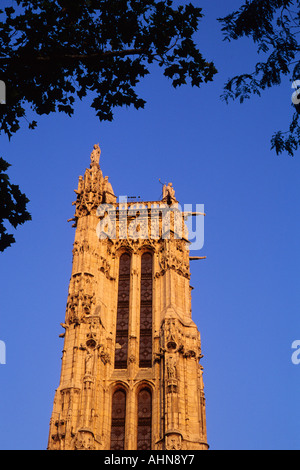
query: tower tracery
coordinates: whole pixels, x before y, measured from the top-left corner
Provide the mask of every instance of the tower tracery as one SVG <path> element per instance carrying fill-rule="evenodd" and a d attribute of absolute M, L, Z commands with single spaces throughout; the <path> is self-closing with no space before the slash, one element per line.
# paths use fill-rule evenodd
<path fill-rule="evenodd" d="M 99 163 L 101 153 L 99 145 L 94 145 L 90 166 L 79 180 L 76 196 L 74 224 L 76 228 L 73 252 L 73 260 L 63 333 L 64 343 L 60 382 L 56 391 L 50 425 L 48 449 L 73 450 L 77 449 L 96 450 L 170 450 L 207 449 L 205 402 L 202 375 L 200 334 L 191 317 L 190 261 L 184 215 L 176 211 L 175 191 L 171 183 L 164 188 L 162 201 L 132 202 L 118 202 L 108 178 L 103 176 Z M 171 207 L 167 220 L 162 216 Z"/>

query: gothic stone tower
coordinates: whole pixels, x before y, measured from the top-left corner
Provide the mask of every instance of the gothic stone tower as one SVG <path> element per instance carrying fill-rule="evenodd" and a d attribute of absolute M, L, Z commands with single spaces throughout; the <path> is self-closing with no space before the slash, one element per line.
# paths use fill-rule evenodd
<path fill-rule="evenodd" d="M 77 449 L 100 450 L 195 450 L 207 449 L 205 406 L 202 375 L 200 335 L 191 314 L 190 258 L 185 228 L 185 215 L 169 208 L 178 205 L 171 183 L 164 188 L 162 201 L 118 203 L 107 177 L 103 178 L 99 164 L 100 148 L 96 145 L 91 155 L 91 165 L 79 179 L 74 222 L 76 229 L 73 253 L 73 263 L 67 303 L 65 321 L 62 325 L 65 330 L 60 383 L 56 391 L 50 426 L 48 449 L 73 450 Z M 177 234 L 183 228 L 182 237 Z"/>

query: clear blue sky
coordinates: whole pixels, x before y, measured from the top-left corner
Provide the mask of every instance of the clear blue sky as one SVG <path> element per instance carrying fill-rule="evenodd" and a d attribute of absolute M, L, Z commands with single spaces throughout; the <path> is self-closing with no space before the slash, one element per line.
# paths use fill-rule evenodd
<path fill-rule="evenodd" d="M 7 363 L 0 366 L 0 449 L 46 449 L 49 425 L 55 390 L 59 384 L 63 340 L 58 337 L 62 332 L 71 268 L 74 229 L 66 221 L 75 214 L 72 206 L 79 177 L 89 164 L 89 156 L 94 144 L 99 142 L 102 150 L 101 165 L 104 175 L 108 175 L 117 195 L 140 196 L 144 200 L 155 200 L 162 194 L 159 179 L 173 182 L 177 197 L 182 204 L 205 204 L 205 245 L 196 255 L 207 256 L 207 260 L 192 263 L 193 317 L 201 332 L 207 413 L 208 439 L 211 449 L 300 449 L 299 417 L 300 367 L 291 363 L 292 342 L 300 338 L 300 320 L 299 270 L 300 262 L 299 235 L 300 157 L 277 156 L 270 149 L 270 139 L 274 131 L 288 129 L 291 112 L 291 84 L 288 78 L 278 87 L 242 105 L 235 103 L 227 105 L 220 100 L 223 83 L 231 76 L 251 69 L 257 58 L 252 42 L 245 40 L 232 44 L 224 43 L 216 18 L 225 15 L 241 4 L 243 0 L 203 0 L 192 2 L 203 7 L 205 15 L 197 40 L 205 56 L 215 62 L 219 72 L 214 82 L 199 89 L 188 87 L 175 90 L 157 69 L 138 86 L 147 103 L 145 110 L 122 109 L 117 111 L 113 123 L 99 123 L 88 102 L 78 103 L 74 118 L 58 114 L 40 119 L 36 131 L 29 131 L 26 126 L 9 142 L 5 136 L 0 136 L 0 155 L 12 164 L 8 174 L 30 198 L 29 208 L 33 219 L 16 231 L 17 243 L 0 255 L 1 296 L 0 301 L 0 340 L 6 343 Z"/>

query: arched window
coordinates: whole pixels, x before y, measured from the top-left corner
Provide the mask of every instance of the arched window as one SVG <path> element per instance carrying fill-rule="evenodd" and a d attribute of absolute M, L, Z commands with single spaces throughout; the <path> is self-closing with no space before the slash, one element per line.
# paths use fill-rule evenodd
<path fill-rule="evenodd" d="M 117 318 L 116 331 L 115 363 L 115 369 L 127 369 L 128 341 L 129 308 L 130 292 L 130 271 L 131 257 L 127 252 L 120 256 L 119 267 L 118 296 Z"/>
<path fill-rule="evenodd" d="M 152 253 L 143 253 L 141 260 L 141 290 L 140 313 L 140 339 L 139 362 L 139 366 L 143 368 L 152 367 Z"/>
<path fill-rule="evenodd" d="M 151 450 L 151 441 L 152 405 L 152 396 L 151 391 L 147 388 L 143 388 L 138 394 L 138 418 L 137 441 L 137 450 Z"/>
<path fill-rule="evenodd" d="M 124 450 L 125 444 L 125 428 L 126 406 L 126 393 L 124 389 L 119 389 L 114 392 L 112 399 L 111 428 L 111 439 L 110 450 Z"/>

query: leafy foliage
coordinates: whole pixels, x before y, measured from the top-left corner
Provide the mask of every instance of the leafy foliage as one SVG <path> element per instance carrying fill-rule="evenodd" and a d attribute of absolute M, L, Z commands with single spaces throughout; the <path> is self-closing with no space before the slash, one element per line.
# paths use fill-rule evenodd
<path fill-rule="evenodd" d="M 112 121 L 115 107 L 133 106 L 137 109 L 145 107 L 145 100 L 137 95 L 136 86 L 143 77 L 150 73 L 150 65 L 155 62 L 163 69 L 164 75 L 170 79 L 175 88 L 187 83 L 199 87 L 201 83 L 211 81 L 217 71 L 212 63 L 205 60 L 192 39 L 202 17 L 201 9 L 189 4 L 173 9 L 173 1 L 141 0 L 38 0 L 2 0 L 0 7 L 0 77 L 6 84 L 7 105 L 0 105 L 0 134 L 6 134 L 9 138 L 20 129 L 22 118 L 27 121 L 31 130 L 36 127 L 37 121 L 28 122 L 25 109 L 30 108 L 39 116 L 62 111 L 71 117 L 74 111 L 75 98 L 84 99 L 90 91 L 93 98 L 91 104 L 100 120 Z M 2 221 L 6 219 L 15 226 L 30 218 L 26 210 L 26 197 L 19 192 L 18 187 L 10 185 L 4 172 L 1 176 L 1 208 L 0 217 L 1 251 L 13 242 L 13 236 L 7 234 Z M 5 162 L 1 158 L 2 171 L 6 171 Z"/>
<path fill-rule="evenodd" d="M 2 252 L 13 243 L 15 242 L 14 235 L 7 233 L 7 229 L 4 224 L 5 221 L 9 223 L 13 228 L 17 228 L 17 226 L 31 219 L 30 214 L 26 211 L 26 206 L 29 201 L 26 196 L 22 194 L 18 186 L 10 183 L 9 177 L 6 172 L 10 165 L 5 160 L 0 157 L 0 198 L 1 202 L 0 207 L 0 252 Z"/>
<path fill-rule="evenodd" d="M 238 10 L 219 20 L 223 24 L 224 39 L 229 41 L 250 36 L 257 46 L 257 51 L 264 54 L 265 60 L 257 63 L 254 72 L 239 75 L 232 78 L 225 85 L 223 97 L 225 101 L 232 99 L 238 99 L 242 102 L 255 94 L 259 96 L 263 90 L 281 84 L 283 76 L 290 76 L 293 82 L 300 78 L 300 62 L 299 57 L 300 47 L 298 41 L 298 36 L 300 32 L 300 1 L 286 0 L 246 0 L 245 4 Z M 292 156 L 299 147 L 300 141 L 299 106 L 292 105 L 293 116 L 288 132 L 277 131 L 271 140 L 272 148 L 279 154 L 285 151 Z"/>
<path fill-rule="evenodd" d="M 139 0 L 47 0 L 16 0 L 16 8 L 10 6 L 0 11 L 0 75 L 7 84 L 7 107 L 0 115 L 0 131 L 10 136 L 19 129 L 21 118 L 25 116 L 25 102 L 39 115 L 48 114 L 59 111 L 71 116 L 74 111 L 74 102 L 76 97 L 82 98 L 92 91 L 94 97 L 91 104 L 100 120 L 112 120 L 114 107 L 133 105 L 136 109 L 144 107 L 145 101 L 137 95 L 135 88 L 139 81 L 149 73 L 149 67 L 155 60 L 164 70 L 164 75 L 172 80 L 172 86 L 177 87 L 190 82 L 192 86 L 199 86 L 203 82 L 211 81 L 216 71 L 214 65 L 205 60 L 192 39 L 193 34 L 197 31 L 202 14 L 201 9 L 190 4 L 173 8 L 173 1 Z M 34 127 L 36 122 L 29 124 Z"/>

